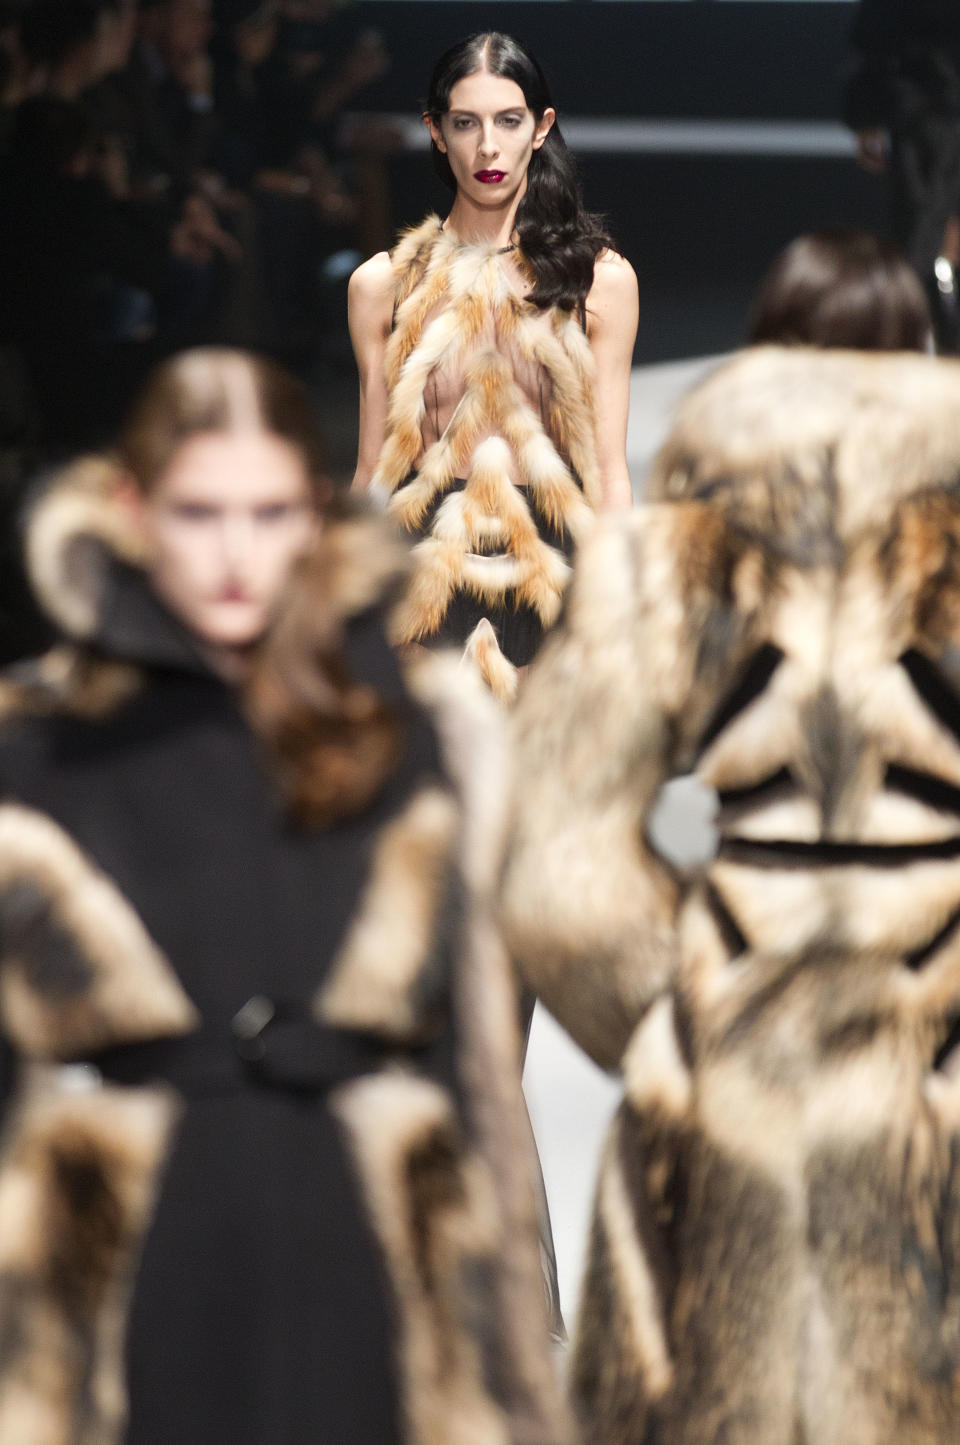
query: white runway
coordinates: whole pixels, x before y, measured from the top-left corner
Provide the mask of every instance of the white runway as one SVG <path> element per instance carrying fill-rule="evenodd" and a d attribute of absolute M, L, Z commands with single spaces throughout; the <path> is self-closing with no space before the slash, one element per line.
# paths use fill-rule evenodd
<path fill-rule="evenodd" d="M 539 1150 L 550 1207 L 557 1254 L 561 1302 L 568 1330 L 575 1320 L 577 1299 L 587 1246 L 595 1176 L 607 1128 L 620 1096 L 619 1080 L 600 1071 L 576 1046 L 539 1004 L 533 1022 L 523 1084 Z M 635 499 L 642 497 L 643 482 L 653 455 L 668 431 L 672 409 L 682 394 L 723 358 L 715 357 L 681 361 L 636 369 L 632 375 L 628 458 Z M 665 789 L 651 827 L 656 842 L 676 863 L 691 863 L 708 856 L 712 845 L 710 818 L 713 800 L 690 780 L 678 780 Z"/>

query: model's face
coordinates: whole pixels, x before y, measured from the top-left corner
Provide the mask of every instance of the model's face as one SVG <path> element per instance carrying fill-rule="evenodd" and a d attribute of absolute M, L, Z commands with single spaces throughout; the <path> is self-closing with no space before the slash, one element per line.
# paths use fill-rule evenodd
<path fill-rule="evenodd" d="M 312 544 L 318 528 L 310 477 L 300 453 L 288 442 L 265 432 L 199 434 L 184 443 L 149 494 L 137 493 L 132 502 L 148 549 L 150 577 L 156 590 L 174 614 L 205 642 L 217 648 L 240 648 L 254 642 L 263 634 L 295 562 Z"/>
<path fill-rule="evenodd" d="M 525 194 L 528 169 L 533 152 L 541 147 L 555 119 L 555 112 L 548 108 L 538 122 L 529 108 L 519 85 L 514 81 L 482 71 L 459 80 L 451 90 L 449 108 L 438 125 L 427 119 L 432 139 L 447 157 L 459 192 L 477 205 L 502 207 Z"/>

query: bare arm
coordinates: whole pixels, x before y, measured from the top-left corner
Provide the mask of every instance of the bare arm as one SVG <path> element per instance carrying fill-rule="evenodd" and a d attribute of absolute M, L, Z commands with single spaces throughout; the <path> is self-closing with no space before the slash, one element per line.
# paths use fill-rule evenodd
<path fill-rule="evenodd" d="M 351 276 L 348 292 L 348 317 L 350 334 L 359 375 L 359 434 L 357 464 L 352 486 L 356 489 L 366 490 L 375 471 L 384 440 L 388 402 L 384 357 L 392 322 L 394 275 L 388 254 L 383 251 L 361 265 Z"/>
<path fill-rule="evenodd" d="M 609 251 L 602 254 L 596 264 L 594 281 L 587 298 L 587 331 L 595 361 L 595 413 L 597 452 L 605 504 L 609 509 L 628 508 L 632 505 L 632 491 L 626 459 L 626 441 L 632 354 L 638 326 L 639 308 L 637 279 L 631 265 L 620 255 Z"/>

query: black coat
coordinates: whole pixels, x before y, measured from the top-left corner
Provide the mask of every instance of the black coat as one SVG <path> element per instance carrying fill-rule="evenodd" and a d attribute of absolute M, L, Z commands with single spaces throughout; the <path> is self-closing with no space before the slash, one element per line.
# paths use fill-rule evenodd
<path fill-rule="evenodd" d="M 486 1363 L 475 1325 L 508 1324 L 494 1267 L 503 1221 L 472 1171 L 484 1170 L 482 1109 L 507 1100 L 499 1125 L 511 1136 L 516 1081 L 504 1067 L 477 1113 L 478 1058 L 510 1060 L 510 1046 L 464 1022 L 460 975 L 482 924 L 464 845 L 471 832 L 431 709 L 413 697 L 384 641 L 377 594 L 398 568 L 392 545 L 348 556 L 367 523 L 345 522 L 331 533 L 331 606 L 339 607 L 348 666 L 402 711 L 404 755 L 380 795 L 360 818 L 322 831 L 291 823 L 238 694 L 209 670 L 130 561 L 103 549 L 88 518 L 106 505 L 89 493 L 50 499 L 32 552 L 60 620 L 84 640 L 9 683 L 0 746 L 0 1011 L 21 1076 L 0 1168 L 0 1209 L 10 1216 L 0 1260 L 0 1445 L 27 1440 L 41 1409 L 57 1421 L 51 1442 L 255 1443 L 459 1441 L 459 1412 L 488 1440 L 542 1439 L 563 1435 L 541 1368 L 532 1210 L 520 1274 L 532 1284 L 525 1366 L 504 1349 Z M 488 935 L 483 984 L 500 998 L 502 958 Z M 262 1022 L 265 999 L 277 1014 L 255 1038 L 239 1036 Z M 95 580 L 85 597 L 70 586 L 73 575 Z M 32 1254 L 29 1229 L 43 1221 Z M 505 1387 L 493 1398 L 484 1377 Z"/>

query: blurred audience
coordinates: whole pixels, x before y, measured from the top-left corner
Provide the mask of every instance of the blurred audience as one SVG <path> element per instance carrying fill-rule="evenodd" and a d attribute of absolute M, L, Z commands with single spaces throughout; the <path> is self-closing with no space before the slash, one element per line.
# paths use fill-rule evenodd
<path fill-rule="evenodd" d="M 865 232 L 826 230 L 798 237 L 777 256 L 761 284 L 753 306 L 750 329 L 750 342 L 881 351 L 932 351 L 933 331 L 930 310 L 919 278 L 901 251 Z"/>
<path fill-rule="evenodd" d="M 159 357 L 185 345 L 242 342 L 306 368 L 322 350 L 326 277 L 351 270 L 331 263 L 364 233 L 363 200 L 336 145 L 339 108 L 389 64 L 378 38 L 344 24 L 339 7 L 289 0 L 0 0 L 0 344 L 17 357 L 38 414 L 41 445 L 48 452 L 98 444 L 111 433 L 132 389 Z"/>
<path fill-rule="evenodd" d="M 873 172 L 890 171 L 894 234 L 929 291 L 940 350 L 960 351 L 960 310 L 955 272 L 960 262 L 960 4 L 955 0 L 859 0 L 851 34 L 852 58 L 844 96 L 844 118 L 857 135 L 860 163 Z"/>

